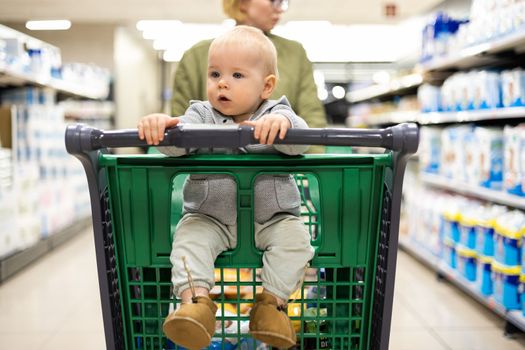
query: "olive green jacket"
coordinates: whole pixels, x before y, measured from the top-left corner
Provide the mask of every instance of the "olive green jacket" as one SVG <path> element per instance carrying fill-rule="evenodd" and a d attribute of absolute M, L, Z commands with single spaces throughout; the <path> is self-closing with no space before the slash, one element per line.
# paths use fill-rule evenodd
<path fill-rule="evenodd" d="M 321 128 L 326 127 L 326 117 L 323 106 L 317 96 L 317 89 L 313 77 L 312 65 L 308 59 L 305 51 L 300 43 L 271 34 L 267 34 L 269 38 L 274 44 L 278 53 L 278 64 L 279 78 L 277 86 L 270 98 L 277 99 L 284 95 L 286 96 L 296 114 L 302 117 L 307 123 L 310 128 Z M 182 116 L 189 106 L 190 100 L 207 100 L 206 84 L 207 76 L 208 50 L 212 40 L 206 40 L 198 43 L 186 51 L 179 64 L 175 73 L 172 106 L 172 116 Z"/>

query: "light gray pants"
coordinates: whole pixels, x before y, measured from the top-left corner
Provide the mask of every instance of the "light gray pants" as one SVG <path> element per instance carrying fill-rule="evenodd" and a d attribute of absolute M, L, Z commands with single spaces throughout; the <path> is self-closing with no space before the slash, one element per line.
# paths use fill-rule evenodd
<path fill-rule="evenodd" d="M 307 263 L 314 256 L 314 251 L 310 243 L 310 236 L 302 220 L 295 216 L 286 214 L 276 216 L 263 224 L 255 223 L 255 243 L 257 248 L 263 251 L 262 286 L 271 293 L 285 300 L 297 289 Z M 195 287 L 203 287 L 211 290 L 214 285 L 214 261 L 220 253 L 226 250 L 235 248 L 237 239 L 237 225 L 228 226 L 206 215 L 194 213 L 184 215 L 177 225 L 170 258 L 172 265 L 172 281 L 174 288 L 174 295 L 180 297 L 180 293 L 189 288 L 188 277 L 181 257 L 185 256 Z"/>

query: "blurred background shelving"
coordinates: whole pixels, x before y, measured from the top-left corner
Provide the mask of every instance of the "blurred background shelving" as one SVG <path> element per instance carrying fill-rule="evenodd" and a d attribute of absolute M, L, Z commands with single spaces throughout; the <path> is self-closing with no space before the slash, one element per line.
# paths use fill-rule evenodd
<path fill-rule="evenodd" d="M 400 246 L 409 253 L 507 321 L 507 329 L 525 329 L 525 320 L 520 303 L 522 290 L 517 281 L 525 272 L 523 261 L 506 261 L 503 257 L 508 247 L 503 241 L 522 240 L 525 201 L 522 178 L 524 153 L 525 133 L 521 123 L 525 122 L 525 92 L 523 62 L 525 51 L 525 22 L 522 14 L 525 9 L 523 2 L 514 3 L 473 1 L 470 8 L 462 15 L 455 17 L 444 12 L 437 13 L 422 30 L 422 55 L 410 71 L 399 78 L 394 76 L 384 83 L 348 92 L 347 99 L 351 103 L 346 124 L 351 127 L 381 127 L 403 122 L 416 122 L 422 127 L 420 151 L 409 165 L 405 187 L 403 217 L 404 223 L 400 238 Z M 482 227 L 491 226 L 499 253 L 483 251 L 479 246 L 482 239 Z M 400 90 L 398 81 L 415 75 L 421 76 L 421 82 L 410 88 Z M 480 271 L 487 267 L 492 275 L 487 282 L 493 289 L 482 292 Z M 464 238 L 470 230 L 477 233 L 477 242 L 470 242 Z M 513 279 L 515 289 L 511 292 L 506 289 L 509 285 L 500 281 Z M 478 276 L 466 276 L 466 269 L 472 267 Z M 509 301 L 502 293 L 511 293 L 513 301 Z M 502 223 L 512 215 L 512 223 Z M 502 212 L 488 214 L 496 208 Z"/>

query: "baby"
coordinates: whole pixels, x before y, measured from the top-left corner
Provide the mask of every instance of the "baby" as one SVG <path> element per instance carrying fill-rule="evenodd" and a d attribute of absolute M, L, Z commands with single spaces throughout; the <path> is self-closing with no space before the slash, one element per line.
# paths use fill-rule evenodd
<path fill-rule="evenodd" d="M 181 124 L 241 124 L 254 126 L 254 136 L 260 143 L 235 150 L 219 150 L 223 153 L 284 153 L 290 155 L 302 154 L 309 146 L 291 145 L 273 145 L 276 138 L 283 139 L 289 128 L 308 128 L 304 120 L 295 114 L 284 96 L 277 100 L 268 100 L 276 85 L 278 76 L 276 50 L 272 43 L 258 28 L 240 25 L 214 40 L 209 50 L 207 80 L 208 101 L 193 101 L 184 116 L 172 117 L 162 114 L 154 114 L 143 117 L 138 124 L 139 136 L 150 145 L 158 145 L 163 138 L 165 128 Z M 214 285 L 214 261 L 221 252 L 235 248 L 237 236 L 237 185 L 231 176 L 219 174 L 192 174 L 186 180 L 183 191 L 184 203 L 183 216 L 176 227 L 171 254 L 173 293 L 182 300 L 182 305 L 165 319 L 163 329 L 168 338 L 177 344 L 190 349 L 200 349 L 209 345 L 215 330 L 216 305 L 209 299 L 209 292 Z M 305 268 L 314 253 L 309 234 L 300 218 L 300 194 L 291 174 L 258 175 L 254 187 L 255 241 L 257 248 L 263 251 L 263 266 L 261 275 L 263 291 L 256 295 L 256 302 L 250 313 L 250 334 L 254 338 L 279 348 L 288 348 L 296 344 L 296 335 L 290 320 L 283 310 L 289 297 L 301 283 Z M 173 157 L 186 154 L 187 150 L 174 147 L 159 147 L 160 151 Z"/>

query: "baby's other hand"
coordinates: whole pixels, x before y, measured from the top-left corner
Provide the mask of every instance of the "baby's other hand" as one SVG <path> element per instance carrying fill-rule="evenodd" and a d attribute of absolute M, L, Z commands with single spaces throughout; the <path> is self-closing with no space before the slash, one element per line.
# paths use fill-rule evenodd
<path fill-rule="evenodd" d="M 139 138 L 142 140 L 146 139 L 148 145 L 158 145 L 164 138 L 164 133 L 165 129 L 170 127 L 175 126 L 180 122 L 180 118 L 176 117 L 172 117 L 165 114 L 155 113 L 142 117 L 138 123 L 137 128 L 138 128 Z"/>
<path fill-rule="evenodd" d="M 255 121 L 246 121 L 241 124 L 245 125 L 249 125 L 254 127 L 254 137 L 259 140 L 259 144 L 265 144 L 272 145 L 274 142 L 277 134 L 282 141 L 286 135 L 287 131 L 291 126 L 289 119 L 282 115 L 278 114 L 268 114 Z"/>

